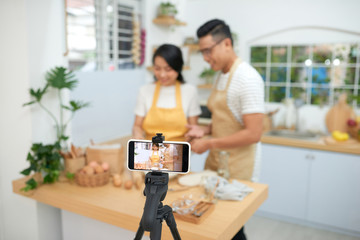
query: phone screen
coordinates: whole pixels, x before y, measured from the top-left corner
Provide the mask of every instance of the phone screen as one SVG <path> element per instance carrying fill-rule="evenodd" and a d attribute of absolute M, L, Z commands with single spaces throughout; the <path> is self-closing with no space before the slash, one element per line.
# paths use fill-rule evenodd
<path fill-rule="evenodd" d="M 149 171 L 153 170 L 160 171 L 171 172 L 186 173 L 189 171 L 190 155 L 190 147 L 189 143 L 185 142 L 175 142 L 165 141 L 162 143 L 154 143 L 150 141 L 144 140 L 130 140 L 128 143 L 128 168 L 131 170 L 140 170 Z"/>

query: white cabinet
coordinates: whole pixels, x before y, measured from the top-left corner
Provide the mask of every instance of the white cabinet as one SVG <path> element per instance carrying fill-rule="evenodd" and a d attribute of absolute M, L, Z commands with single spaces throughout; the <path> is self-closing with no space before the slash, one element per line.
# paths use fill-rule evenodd
<path fill-rule="evenodd" d="M 316 151 L 314 154 L 314 160 L 311 164 L 310 178 L 307 219 L 314 222 L 339 227 L 345 229 L 356 231 L 360 231 L 360 156 L 354 155 L 334 153 Z"/>
<path fill-rule="evenodd" d="M 299 149 L 263 144 L 262 147 L 262 166 L 260 178 L 260 182 L 263 183 L 269 184 L 269 194 L 268 198 L 260 208 L 260 210 L 266 211 L 275 214 L 302 219 L 306 217 L 307 185 L 309 162 L 304 160 L 305 156 L 305 152 Z"/>
<path fill-rule="evenodd" d="M 288 217 L 309 223 L 318 224 L 360 234 L 360 156 L 356 155 L 298 148 L 267 144 L 263 144 L 262 153 L 262 165 L 260 182 L 269 184 L 269 196 L 267 200 L 260 209 L 260 211 L 289 219 Z"/>

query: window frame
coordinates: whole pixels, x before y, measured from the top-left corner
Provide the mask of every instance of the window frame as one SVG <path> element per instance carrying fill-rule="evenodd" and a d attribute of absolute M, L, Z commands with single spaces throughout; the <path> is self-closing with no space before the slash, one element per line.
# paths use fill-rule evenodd
<path fill-rule="evenodd" d="M 256 69 L 261 68 L 265 69 L 265 77 L 264 82 L 265 102 L 270 103 L 274 103 L 274 101 L 270 101 L 270 91 L 271 87 L 285 87 L 285 98 L 291 98 L 291 90 L 297 87 L 304 88 L 306 95 L 305 104 L 318 105 L 312 103 L 312 89 L 315 88 L 329 90 L 329 94 L 327 98 L 328 99 L 325 104 L 333 105 L 336 100 L 336 93 L 338 89 L 343 90 L 351 90 L 353 95 L 360 96 L 360 42 L 343 42 L 341 43 L 292 44 L 254 44 L 250 45 L 250 64 Z M 351 51 L 351 46 L 355 45 L 356 57 L 356 63 L 351 63 L 340 61 L 340 65 L 334 65 L 335 55 L 335 45 L 349 45 Z M 353 67 L 355 71 L 353 84 L 344 85 L 338 86 L 334 81 L 335 69 L 340 67 L 346 70 Z M 331 45 L 331 61 L 330 65 L 323 63 L 314 63 L 313 59 L 314 49 L 315 46 L 320 46 L 322 45 Z M 292 51 L 293 47 L 309 47 L 309 53 L 308 57 L 312 62 L 311 66 L 307 66 L 305 62 L 299 63 L 292 62 Z M 321 84 L 313 82 L 313 70 L 320 67 L 321 68 L 330 68 L 330 82 L 327 84 Z M 274 63 L 271 61 L 272 53 L 272 49 L 275 47 L 286 47 L 286 62 L 282 63 Z M 271 82 L 271 69 L 274 67 L 286 67 L 286 82 Z M 303 68 L 307 71 L 307 82 L 301 83 L 291 81 L 291 70 L 294 68 Z M 252 56 L 253 49 L 258 47 L 266 47 L 266 62 L 252 62 Z M 360 103 L 355 100 L 351 103 L 355 109 Z"/>

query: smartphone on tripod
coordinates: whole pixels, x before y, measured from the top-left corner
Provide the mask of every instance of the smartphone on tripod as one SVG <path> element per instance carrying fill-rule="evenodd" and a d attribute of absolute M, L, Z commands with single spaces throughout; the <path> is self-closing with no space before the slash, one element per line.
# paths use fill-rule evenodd
<path fill-rule="evenodd" d="M 128 157 L 127 166 L 129 170 L 140 171 L 156 171 L 176 173 L 185 174 L 189 172 L 190 166 L 190 158 L 191 148 L 190 144 L 186 142 L 168 141 L 159 142 L 155 142 L 148 140 L 140 140 L 132 139 L 128 141 L 127 154 Z"/>

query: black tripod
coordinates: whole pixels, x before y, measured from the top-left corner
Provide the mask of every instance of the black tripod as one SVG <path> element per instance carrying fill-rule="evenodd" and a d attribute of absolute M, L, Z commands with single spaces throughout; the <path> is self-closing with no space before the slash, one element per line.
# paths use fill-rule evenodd
<path fill-rule="evenodd" d="M 168 173 L 154 171 L 146 174 L 145 179 L 145 184 L 144 195 L 146 196 L 146 200 L 143 214 L 134 240 L 141 240 L 145 230 L 146 231 L 150 231 L 150 240 L 161 240 L 162 222 L 164 219 L 169 227 L 173 237 L 176 240 L 181 240 L 174 217 L 172 212 L 172 208 L 167 205 L 163 206 L 162 202 L 167 194 L 169 177 Z M 152 141 L 155 143 L 161 143 L 165 140 L 161 133 L 157 133 L 157 136 L 153 137 Z"/>

